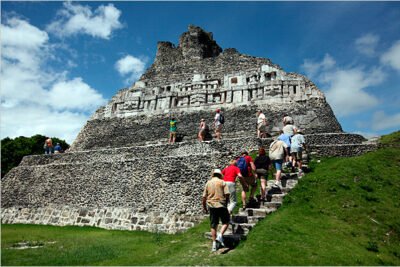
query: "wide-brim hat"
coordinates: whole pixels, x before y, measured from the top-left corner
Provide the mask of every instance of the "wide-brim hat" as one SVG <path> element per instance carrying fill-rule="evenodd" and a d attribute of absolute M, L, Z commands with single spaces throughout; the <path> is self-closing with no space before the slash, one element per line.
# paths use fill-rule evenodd
<path fill-rule="evenodd" d="M 221 170 L 219 169 L 214 169 L 213 174 L 213 175 L 218 174 L 222 177 L 223 175 Z"/>

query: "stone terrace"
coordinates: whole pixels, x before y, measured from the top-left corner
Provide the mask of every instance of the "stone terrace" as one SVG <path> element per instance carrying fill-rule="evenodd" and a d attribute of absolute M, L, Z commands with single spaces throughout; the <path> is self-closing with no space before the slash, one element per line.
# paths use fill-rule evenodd
<path fill-rule="evenodd" d="M 205 217 L 201 212 L 201 196 L 204 184 L 209 178 L 211 169 L 226 166 L 229 159 L 239 154 L 242 149 L 256 150 L 260 146 L 268 146 L 272 140 L 271 138 L 262 139 L 249 137 L 245 138 L 226 139 L 220 142 L 213 141 L 201 143 L 197 142 L 184 142 L 171 145 L 153 145 L 72 152 L 49 156 L 41 155 L 25 157 L 20 165 L 10 171 L 2 181 L 2 223 L 31 223 L 40 224 L 94 226 L 109 229 L 161 231 L 171 233 L 183 231 L 193 226 Z M 310 152 L 316 157 L 321 152 L 342 155 L 362 154 L 375 148 L 374 144 L 362 144 L 362 137 L 344 134 L 317 134 L 305 136 L 310 142 Z M 332 145 L 335 140 L 341 140 L 342 145 Z"/>

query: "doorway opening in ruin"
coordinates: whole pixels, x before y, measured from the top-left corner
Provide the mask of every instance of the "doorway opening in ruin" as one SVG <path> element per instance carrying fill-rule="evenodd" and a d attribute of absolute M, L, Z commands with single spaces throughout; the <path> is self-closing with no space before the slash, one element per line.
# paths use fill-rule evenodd
<path fill-rule="evenodd" d="M 220 93 L 216 93 L 214 94 L 213 95 L 213 102 L 216 103 L 221 101 L 221 94 Z"/>

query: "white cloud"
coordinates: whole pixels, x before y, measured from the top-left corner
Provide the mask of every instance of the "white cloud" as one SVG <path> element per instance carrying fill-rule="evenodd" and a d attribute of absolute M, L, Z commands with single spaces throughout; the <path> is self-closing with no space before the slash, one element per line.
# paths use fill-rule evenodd
<path fill-rule="evenodd" d="M 35 50 L 44 45 L 48 41 L 48 37 L 47 33 L 31 25 L 27 22 L 23 20 L 16 18 L 12 18 L 8 20 L 8 25 L 1 25 L 2 39 L 2 45 L 7 46 L 19 47 L 23 47 L 27 49 L 31 49 Z"/>
<path fill-rule="evenodd" d="M 2 115 L 1 128 L 1 132 L 2 138 L 6 137 L 31 136 L 36 134 L 40 134 L 48 136 L 57 137 L 66 140 L 70 145 L 76 137 L 79 131 L 87 120 L 88 116 L 83 113 L 70 111 L 57 111 L 53 110 L 47 106 L 28 105 L 11 107 L 5 107 L 2 105 L 1 111 Z"/>
<path fill-rule="evenodd" d="M 336 62 L 329 54 L 325 54 L 324 58 L 321 62 L 317 62 L 306 59 L 303 64 L 302 67 L 307 74 L 310 78 L 315 78 L 315 74 L 316 75 L 322 71 L 326 71 L 334 67 L 336 63 Z"/>
<path fill-rule="evenodd" d="M 382 55 L 380 59 L 382 63 L 388 65 L 397 70 L 400 71 L 400 40 L 399 40 L 393 44 L 391 48 Z"/>
<path fill-rule="evenodd" d="M 379 130 L 400 129 L 400 113 L 399 113 L 392 115 L 388 115 L 383 111 L 377 111 L 379 112 L 375 112 L 372 118 L 372 129 L 377 130 Z"/>
<path fill-rule="evenodd" d="M 126 56 L 118 60 L 115 65 L 116 70 L 123 76 L 128 76 L 127 80 L 126 78 L 126 83 L 130 83 L 137 79 L 143 74 L 145 70 L 146 60 L 142 60 L 133 56 L 129 55 L 126 55 Z"/>
<path fill-rule="evenodd" d="M 72 109 L 84 111 L 91 111 L 95 109 L 104 102 L 104 100 L 101 95 L 87 84 L 83 82 L 81 78 L 74 78 L 73 80 L 67 81 L 59 81 L 54 84 L 48 93 L 48 97 L 49 105 L 56 109 Z"/>
<path fill-rule="evenodd" d="M 335 60 L 328 55 L 319 63 L 308 60 L 307 59 L 303 65 L 307 75 L 313 77 L 322 84 L 325 89 L 328 102 L 332 107 L 336 115 L 340 117 L 356 114 L 369 109 L 377 105 L 379 102 L 378 98 L 366 91 L 367 88 L 380 84 L 386 77 L 385 73 L 379 68 L 374 68 L 367 70 L 361 67 L 344 68 L 340 68 L 334 65 Z"/>
<path fill-rule="evenodd" d="M 375 50 L 380 38 L 378 37 L 380 36 L 373 34 L 369 33 L 362 36 L 355 40 L 355 44 L 356 48 L 360 53 L 365 55 L 368 56 L 373 56 L 376 54 Z"/>
<path fill-rule="evenodd" d="M 64 2 L 64 9 L 59 11 L 57 19 L 47 26 L 47 30 L 59 36 L 68 36 L 76 34 L 86 34 L 105 39 L 109 39 L 113 30 L 123 27 L 119 20 L 121 15 L 121 11 L 115 8 L 113 4 L 103 5 L 99 6 L 96 10 L 92 11 L 90 7 L 77 4 L 73 4 L 70 2 Z"/>
<path fill-rule="evenodd" d="M 364 90 L 367 88 L 379 84 L 383 79 L 385 75 L 381 70 L 377 69 L 370 71 L 365 71 L 362 69 L 352 68 L 354 69 L 341 69 L 328 73 L 324 73 L 322 80 L 324 84 L 328 85 L 326 95 L 329 102 L 338 116 L 345 116 L 358 113 L 369 109 L 375 106 L 379 103 L 378 99 Z"/>
<path fill-rule="evenodd" d="M 35 134 L 49 135 L 64 138 L 69 142 L 73 141 L 79 130 L 92 112 L 105 101 L 99 93 L 88 85 L 79 77 L 69 80 L 65 71 L 57 73 L 46 69 L 47 63 L 53 52 L 47 34 L 43 31 L 23 20 L 12 18 L 1 24 L 2 37 L 5 41 L 1 43 L 2 53 L 1 80 L 2 84 L 1 91 L 1 137 L 29 136 Z M 25 41 L 16 40 L 21 36 L 25 36 Z"/>

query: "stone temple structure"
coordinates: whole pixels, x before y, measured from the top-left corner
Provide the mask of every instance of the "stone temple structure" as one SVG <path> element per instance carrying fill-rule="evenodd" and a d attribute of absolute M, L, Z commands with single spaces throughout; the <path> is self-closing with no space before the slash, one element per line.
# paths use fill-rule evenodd
<path fill-rule="evenodd" d="M 177 46 L 169 42 L 159 42 L 154 63 L 135 84 L 118 92 L 105 107 L 100 107 L 82 129 L 68 153 L 49 156 L 42 155 L 25 157 L 19 166 L 11 170 L 2 180 L 1 193 L 2 223 L 25 223 L 63 225 L 85 225 L 113 229 L 159 231 L 171 233 L 183 231 L 193 226 L 204 218 L 201 209 L 201 193 L 212 169 L 225 166 L 229 160 L 243 149 L 253 150 L 270 144 L 272 138 L 256 139 L 256 109 L 263 109 L 269 124 L 269 132 L 274 136 L 281 127 L 283 114 L 288 113 L 293 117 L 296 125 L 305 131 L 312 156 L 354 156 L 374 149 L 374 145 L 364 143 L 364 138 L 358 135 L 344 133 L 323 94 L 312 81 L 300 74 L 286 72 L 268 59 L 245 55 L 232 48 L 222 49 L 213 38 L 213 34 L 190 24 L 188 31 L 182 34 Z M 222 108 L 226 121 L 224 125 L 223 142 L 209 141 L 200 144 L 196 139 L 200 119 L 205 118 L 208 123 L 212 123 L 216 108 Z M 178 120 L 178 142 L 173 145 L 166 145 L 171 115 Z"/>

